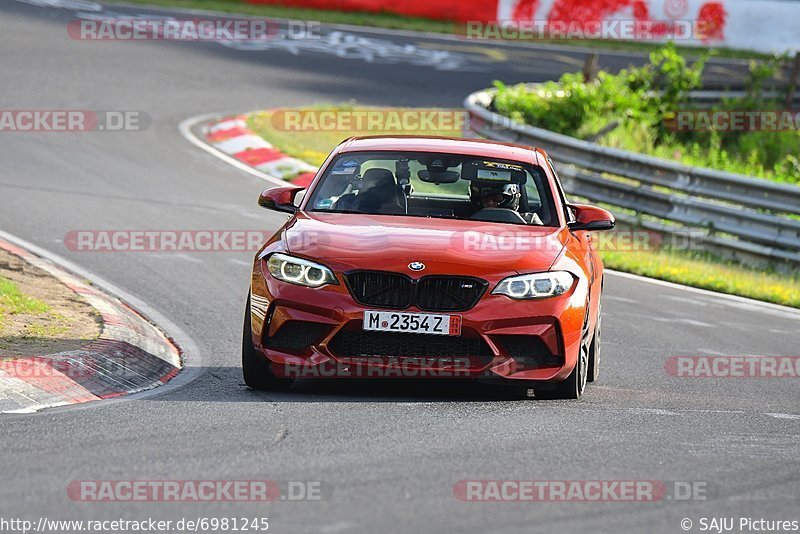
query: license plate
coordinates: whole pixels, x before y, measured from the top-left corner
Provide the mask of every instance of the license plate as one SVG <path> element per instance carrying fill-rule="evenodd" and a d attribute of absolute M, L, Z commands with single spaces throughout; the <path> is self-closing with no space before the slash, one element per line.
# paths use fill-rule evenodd
<path fill-rule="evenodd" d="M 370 331 L 398 332 L 454 336 L 459 336 L 461 332 L 461 316 L 455 315 L 376 311 L 364 311 L 363 330 Z"/>

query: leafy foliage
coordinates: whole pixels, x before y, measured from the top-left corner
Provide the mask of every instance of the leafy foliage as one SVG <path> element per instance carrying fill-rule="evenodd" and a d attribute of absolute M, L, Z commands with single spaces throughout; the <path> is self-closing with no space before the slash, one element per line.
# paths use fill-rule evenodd
<path fill-rule="evenodd" d="M 565 74 L 558 82 L 546 82 L 533 88 L 523 84 L 511 86 L 496 81 L 497 94 L 493 103 L 493 109 L 520 122 L 584 139 L 591 139 L 607 146 L 641 152 L 684 163 L 791 183 L 800 183 L 800 161 L 798 155 L 800 131 L 773 132 L 747 131 L 674 131 L 669 125 L 679 111 L 694 109 L 689 97 L 691 91 L 702 88 L 702 77 L 708 54 L 691 64 L 670 44 L 650 54 L 650 61 L 645 66 L 626 69 L 616 74 L 600 72 L 594 81 L 586 83 L 580 73 Z M 775 76 L 784 57 L 777 57 L 770 61 L 751 61 L 746 94 L 743 98 L 727 99 L 714 106 L 710 111 L 745 111 L 782 109 L 782 100 L 765 96 L 766 83 Z"/>

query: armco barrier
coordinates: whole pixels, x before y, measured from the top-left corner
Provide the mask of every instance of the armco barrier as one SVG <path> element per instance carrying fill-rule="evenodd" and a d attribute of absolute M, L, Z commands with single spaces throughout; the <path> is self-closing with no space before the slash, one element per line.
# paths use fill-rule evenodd
<path fill-rule="evenodd" d="M 475 92 L 466 99 L 465 105 L 470 117 L 470 129 L 477 134 L 490 139 L 542 147 L 552 156 L 566 189 L 569 193 L 636 212 L 638 216 L 621 218 L 666 233 L 679 234 L 699 230 L 692 235 L 716 250 L 722 250 L 735 258 L 751 263 L 754 257 L 761 263 L 788 264 L 794 267 L 800 263 L 800 220 L 789 218 L 787 214 L 800 215 L 800 187 L 776 183 L 735 174 L 687 166 L 661 159 L 606 147 L 539 128 L 517 123 L 488 109 L 493 99 L 494 90 Z M 647 215 L 668 223 L 641 220 L 641 215 Z"/>

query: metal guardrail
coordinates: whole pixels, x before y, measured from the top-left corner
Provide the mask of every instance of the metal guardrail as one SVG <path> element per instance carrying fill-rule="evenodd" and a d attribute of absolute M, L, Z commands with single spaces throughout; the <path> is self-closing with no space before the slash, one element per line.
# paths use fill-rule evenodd
<path fill-rule="evenodd" d="M 564 135 L 518 123 L 489 110 L 494 90 L 475 92 L 466 98 L 465 105 L 470 117 L 470 128 L 477 134 L 490 139 L 545 148 L 554 161 L 566 190 L 570 193 L 670 222 L 665 224 L 629 216 L 620 218 L 664 233 L 681 234 L 692 231 L 693 238 L 730 253 L 744 262 L 755 258 L 772 262 L 800 264 L 800 221 L 784 216 L 788 214 L 800 215 L 800 187 L 718 171 L 687 166 L 658 158 L 605 147 Z"/>

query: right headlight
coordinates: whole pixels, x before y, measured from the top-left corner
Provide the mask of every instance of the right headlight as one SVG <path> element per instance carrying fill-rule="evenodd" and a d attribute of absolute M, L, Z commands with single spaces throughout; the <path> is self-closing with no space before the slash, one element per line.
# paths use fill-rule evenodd
<path fill-rule="evenodd" d="M 269 271 L 272 276 L 279 280 L 290 283 L 309 287 L 316 288 L 329 284 L 339 284 L 333 272 L 326 266 L 303 259 L 279 253 L 275 253 L 268 258 L 267 265 Z"/>
<path fill-rule="evenodd" d="M 568 292 L 576 281 L 573 275 L 564 271 L 547 272 L 513 276 L 502 280 L 491 293 L 505 295 L 513 299 L 543 299 L 562 295 Z"/>

